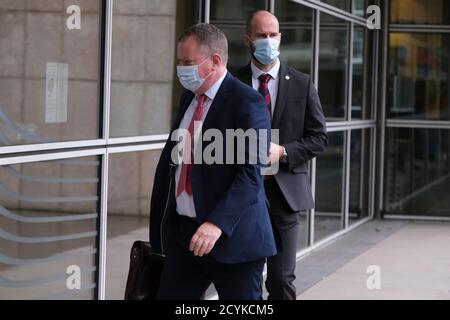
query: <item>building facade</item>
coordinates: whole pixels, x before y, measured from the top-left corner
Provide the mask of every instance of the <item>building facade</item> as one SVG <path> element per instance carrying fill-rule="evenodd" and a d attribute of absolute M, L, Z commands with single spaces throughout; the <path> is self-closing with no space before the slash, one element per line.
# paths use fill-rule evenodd
<path fill-rule="evenodd" d="M 329 145 L 324 153 L 310 163 L 309 173 L 317 208 L 302 216 L 298 257 L 374 218 L 450 219 L 449 175 L 450 171 L 450 101 L 450 4 L 443 0 L 399 0 L 383 1 L 349 0 L 0 0 L 0 299 L 119 299 L 123 297 L 131 246 L 134 240 L 148 238 L 149 206 L 156 163 L 169 131 L 181 91 L 175 74 L 177 37 L 185 27 L 197 22 L 210 22 L 221 28 L 229 39 L 229 71 L 235 71 L 249 62 L 249 55 L 243 43 L 246 16 L 252 11 L 263 9 L 273 12 L 279 18 L 282 35 L 281 61 L 311 76 L 320 96 L 327 121 Z M 381 10 L 381 30 L 371 30 L 367 24 L 367 7 L 377 4 Z"/>

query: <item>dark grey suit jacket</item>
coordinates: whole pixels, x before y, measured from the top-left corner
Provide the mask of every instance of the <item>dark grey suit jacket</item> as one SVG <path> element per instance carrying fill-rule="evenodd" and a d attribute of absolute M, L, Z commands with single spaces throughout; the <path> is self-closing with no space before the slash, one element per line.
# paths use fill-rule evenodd
<path fill-rule="evenodd" d="M 272 122 L 272 129 L 279 129 L 279 143 L 285 147 L 288 154 L 288 164 L 280 163 L 279 172 L 274 176 L 285 199 L 293 211 L 299 211 L 314 208 L 314 202 L 309 179 L 307 162 L 323 151 L 329 141 L 326 130 L 326 123 L 319 97 L 309 75 L 304 74 L 282 63 L 280 67 L 278 94 Z M 250 63 L 236 73 L 236 77 L 248 85 L 252 86 L 252 76 Z"/>

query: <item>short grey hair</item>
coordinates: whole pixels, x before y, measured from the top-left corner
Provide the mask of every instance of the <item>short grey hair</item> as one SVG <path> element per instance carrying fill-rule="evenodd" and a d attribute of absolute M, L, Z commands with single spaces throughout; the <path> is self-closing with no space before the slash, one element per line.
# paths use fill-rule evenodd
<path fill-rule="evenodd" d="M 183 42 L 189 38 L 189 37 L 193 36 L 197 39 L 199 46 L 204 48 L 208 50 L 208 54 L 219 53 L 224 63 L 227 63 L 228 57 L 228 42 L 226 37 L 222 31 L 214 25 L 205 23 L 199 23 L 190 27 L 184 31 L 181 35 L 178 40 L 179 43 Z"/>

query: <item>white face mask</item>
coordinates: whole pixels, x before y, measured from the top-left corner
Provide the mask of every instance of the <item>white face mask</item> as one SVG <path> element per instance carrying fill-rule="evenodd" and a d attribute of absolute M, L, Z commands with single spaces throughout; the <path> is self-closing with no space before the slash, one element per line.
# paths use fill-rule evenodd
<path fill-rule="evenodd" d="M 204 61 L 197 65 L 187 66 L 177 66 L 177 75 L 181 84 L 184 88 L 193 92 L 194 94 L 201 87 L 204 82 L 212 73 L 212 72 L 207 76 L 205 78 L 201 78 L 199 74 L 199 66 L 209 59 L 209 57 L 204 60 Z"/>

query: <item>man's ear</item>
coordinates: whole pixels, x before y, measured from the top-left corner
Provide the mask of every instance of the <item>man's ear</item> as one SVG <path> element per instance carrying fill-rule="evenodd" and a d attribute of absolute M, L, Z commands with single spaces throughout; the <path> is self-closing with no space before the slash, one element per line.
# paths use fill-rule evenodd
<path fill-rule="evenodd" d="M 246 33 L 243 37 L 244 43 L 247 47 L 247 48 L 251 50 L 252 46 L 252 42 L 249 35 L 247 34 Z"/>
<path fill-rule="evenodd" d="M 280 32 L 279 37 L 279 41 L 280 39 L 279 44 L 278 50 L 282 49 L 281 48 L 282 40 L 282 35 Z"/>
<path fill-rule="evenodd" d="M 222 60 L 223 60 L 221 56 L 217 53 L 215 53 L 212 55 L 212 59 L 214 66 L 214 70 L 215 70 L 222 64 Z"/>

